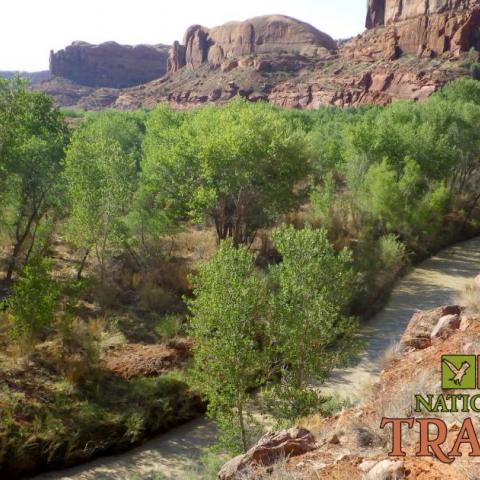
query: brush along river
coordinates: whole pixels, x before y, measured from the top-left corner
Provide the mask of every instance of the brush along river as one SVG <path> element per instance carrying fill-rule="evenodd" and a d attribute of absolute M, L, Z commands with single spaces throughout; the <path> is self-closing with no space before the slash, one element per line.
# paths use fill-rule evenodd
<path fill-rule="evenodd" d="M 448 248 L 418 266 L 399 282 L 393 291 L 389 301 L 383 310 L 372 319 L 363 330 L 361 335 L 367 345 L 354 367 L 335 371 L 327 385 L 322 388 L 322 393 L 333 394 L 348 398 L 358 397 L 364 389 L 375 381 L 380 372 L 380 360 L 384 352 L 392 345 L 398 342 L 411 316 L 418 310 L 427 310 L 453 302 L 458 291 L 470 280 L 480 273 L 480 237 Z M 184 478 L 194 469 L 203 448 L 207 447 L 215 441 L 215 425 L 206 419 L 198 419 L 194 421 L 163 434 L 135 449 L 123 454 L 99 459 L 65 471 L 48 473 L 38 476 L 33 480 L 126 480 L 138 478 L 142 480 L 148 480 L 158 478 L 176 480 Z"/>

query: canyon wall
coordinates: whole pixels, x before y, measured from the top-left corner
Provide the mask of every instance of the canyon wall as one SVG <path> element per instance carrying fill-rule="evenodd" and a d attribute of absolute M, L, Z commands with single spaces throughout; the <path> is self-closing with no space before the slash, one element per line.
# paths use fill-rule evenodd
<path fill-rule="evenodd" d="M 380 28 L 380 38 L 376 39 L 379 45 L 386 45 L 389 54 L 396 52 L 397 57 L 404 53 L 431 57 L 444 56 L 457 57 L 462 52 L 467 51 L 471 48 L 480 48 L 480 0 L 368 0 L 366 26 L 368 30 Z M 365 50 L 360 42 L 357 46 L 357 50 Z M 367 36 L 367 44 L 370 37 Z"/>

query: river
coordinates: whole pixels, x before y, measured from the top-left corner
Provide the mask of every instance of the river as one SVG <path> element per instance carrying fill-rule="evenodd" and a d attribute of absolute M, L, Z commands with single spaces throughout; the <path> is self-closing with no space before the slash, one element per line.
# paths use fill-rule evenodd
<path fill-rule="evenodd" d="M 415 311 L 429 309 L 454 302 L 457 292 L 470 280 L 480 273 L 480 237 L 448 248 L 416 267 L 397 284 L 385 308 L 371 320 L 361 332 L 367 346 L 353 367 L 335 371 L 329 381 L 321 390 L 326 393 L 331 393 L 350 398 L 360 396 L 365 386 L 370 385 L 377 379 L 380 372 L 380 360 L 386 349 L 398 342 L 409 320 Z M 212 444 L 215 439 L 215 425 L 206 419 L 198 419 L 194 421 L 163 434 L 124 454 L 101 458 L 68 470 L 38 475 L 33 480 L 132 480 L 136 477 L 140 480 L 155 480 L 157 475 L 160 479 L 176 480 L 185 479 L 196 464 L 203 448 Z"/>

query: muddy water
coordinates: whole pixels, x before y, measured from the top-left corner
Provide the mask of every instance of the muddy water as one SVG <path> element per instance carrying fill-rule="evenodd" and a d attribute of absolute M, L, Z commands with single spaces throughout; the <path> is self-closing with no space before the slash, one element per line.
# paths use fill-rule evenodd
<path fill-rule="evenodd" d="M 352 368 L 335 371 L 331 379 L 322 391 L 352 398 L 360 396 L 362 391 L 378 377 L 380 370 L 379 361 L 384 351 L 399 340 L 410 318 L 415 311 L 429 309 L 453 302 L 456 295 L 466 282 L 480 273 L 480 237 L 447 249 L 418 266 L 396 286 L 386 307 L 370 321 L 363 331 L 362 336 L 366 344 L 366 349 Z M 158 437 L 131 451 L 122 455 L 102 458 L 75 468 L 61 472 L 54 472 L 38 476 L 33 480 L 130 480 L 136 477 L 145 480 L 155 479 L 157 474 L 161 479 L 176 480 L 188 478 L 188 473 L 194 467 L 203 448 L 213 443 L 215 438 L 215 429 L 212 423 L 203 419 L 199 419 Z"/>
<path fill-rule="evenodd" d="M 335 394 L 353 400 L 360 399 L 365 389 L 377 379 L 381 369 L 381 356 L 388 348 L 399 341 L 412 315 L 418 310 L 427 310 L 454 302 L 459 290 L 480 273 L 480 237 L 448 248 L 424 262 L 414 269 L 397 284 L 386 307 L 369 322 L 362 332 L 363 340 L 366 344 L 366 348 L 352 368 L 336 370 L 322 390 L 325 393 Z"/>

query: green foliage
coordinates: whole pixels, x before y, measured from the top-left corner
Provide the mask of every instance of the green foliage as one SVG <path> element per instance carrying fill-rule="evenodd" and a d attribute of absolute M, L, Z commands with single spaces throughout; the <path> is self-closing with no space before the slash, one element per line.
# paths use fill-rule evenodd
<path fill-rule="evenodd" d="M 208 400 L 208 412 L 218 423 L 222 436 L 222 440 L 229 448 L 246 450 L 249 444 L 247 428 L 246 407 L 250 389 L 260 384 L 265 377 L 269 362 L 268 353 L 262 346 L 262 339 L 264 335 L 266 314 L 266 299 L 265 284 L 254 271 L 254 256 L 244 247 L 236 249 L 228 242 L 222 242 L 213 259 L 199 268 L 198 276 L 192 279 L 194 284 L 194 298 L 188 302 L 192 316 L 189 332 L 194 341 L 194 362 L 192 376 L 194 383 Z"/>
<path fill-rule="evenodd" d="M 315 393 L 308 390 L 306 385 L 313 379 L 323 382 L 334 367 L 346 362 L 355 350 L 353 335 L 357 327 L 357 322 L 345 314 L 352 297 L 352 290 L 356 280 L 356 276 L 352 268 L 352 254 L 346 249 L 337 254 L 328 240 L 326 229 L 316 230 L 310 229 L 296 230 L 292 227 L 284 226 L 274 234 L 274 242 L 282 258 L 282 262 L 269 270 L 276 286 L 272 298 L 272 321 L 270 325 L 270 333 L 279 363 L 281 381 L 275 389 L 280 401 L 281 410 L 279 414 L 292 419 L 310 413 L 318 404 L 318 398 Z"/>
<path fill-rule="evenodd" d="M 145 116 L 143 112 L 120 112 L 113 110 L 105 110 L 107 111 L 89 113 L 85 122 L 81 128 L 87 131 L 89 135 L 116 141 L 120 145 L 122 152 L 132 157 L 135 161 L 137 168 L 139 168 L 141 159 L 141 146 L 143 141 Z"/>
<path fill-rule="evenodd" d="M 7 233 L 13 246 L 13 250 L 6 277 L 11 279 L 22 251 L 31 252 L 36 240 L 37 230 L 48 214 L 52 215 L 55 208 L 59 209 L 61 205 L 60 197 L 62 189 L 61 180 L 61 163 L 68 138 L 68 131 L 60 112 L 53 108 L 52 100 L 47 96 L 29 91 L 27 84 L 18 78 L 8 81 L 0 79 L 0 186 L 2 190 L 0 223 Z M 24 261 L 28 261 L 28 252 Z"/>
<path fill-rule="evenodd" d="M 438 92 L 434 96 L 448 101 L 458 103 L 456 102 L 465 103 L 473 103 L 480 106 L 480 84 L 470 79 L 460 79 L 447 85 Z"/>
<path fill-rule="evenodd" d="M 171 314 L 162 317 L 158 322 L 155 328 L 155 332 L 161 341 L 167 341 L 176 336 L 182 331 L 183 323 L 182 319 L 179 315 Z"/>
<path fill-rule="evenodd" d="M 12 288 L 10 295 L 4 303 L 13 323 L 11 333 L 14 340 L 26 347 L 41 338 L 52 324 L 54 317 L 59 293 L 59 289 L 55 281 L 51 279 L 49 272 L 51 267 L 48 259 L 38 258 L 31 261 L 29 265 L 25 266 Z"/>
<path fill-rule="evenodd" d="M 251 104 L 239 98 L 224 107 L 206 107 L 189 114 L 175 114 L 162 107 L 153 113 L 147 124 L 147 132 L 144 146 L 145 156 L 143 167 L 142 185 L 147 201 L 152 205 L 164 207 L 171 210 L 179 217 L 187 217 L 197 221 L 209 219 L 215 224 L 218 239 L 225 239 L 231 237 L 236 245 L 252 241 L 258 229 L 272 224 L 280 214 L 289 210 L 297 200 L 293 187 L 308 174 L 308 162 L 309 156 L 304 134 L 269 106 L 261 104 Z"/>
<path fill-rule="evenodd" d="M 418 235 L 435 233 L 441 224 L 442 216 L 445 212 L 449 202 L 449 193 L 443 183 L 427 185 L 421 173 L 419 165 L 412 158 L 407 158 L 399 177 L 396 170 L 385 160 L 381 163 L 372 165 L 366 175 L 360 193 L 364 207 L 373 217 L 383 225 L 386 232 L 398 232 L 413 238 Z"/>
<path fill-rule="evenodd" d="M 314 213 L 321 218 L 325 227 L 330 228 L 333 218 L 333 212 L 332 210 L 335 202 L 336 190 L 336 186 L 335 179 L 332 172 L 328 172 L 325 177 L 322 185 L 317 186 L 310 194 L 310 199 Z"/>
<path fill-rule="evenodd" d="M 471 65 L 470 69 L 472 77 L 475 80 L 480 80 L 480 62 L 476 62 Z"/>
<path fill-rule="evenodd" d="M 382 268 L 388 271 L 394 270 L 400 266 L 405 262 L 407 256 L 406 247 L 395 235 L 390 234 L 381 237 L 378 242 L 379 246 L 378 259 Z"/>
<path fill-rule="evenodd" d="M 70 207 L 69 227 L 70 237 L 75 244 L 88 250 L 93 249 L 101 268 L 101 275 L 103 280 L 107 253 L 113 251 L 123 243 L 125 230 L 122 220 L 126 215 L 131 204 L 135 183 L 135 162 L 133 152 L 123 151 L 121 143 L 114 138 L 100 134 L 92 125 L 78 129 L 72 137 L 65 162 L 65 176 L 67 187 L 67 196 Z"/>

